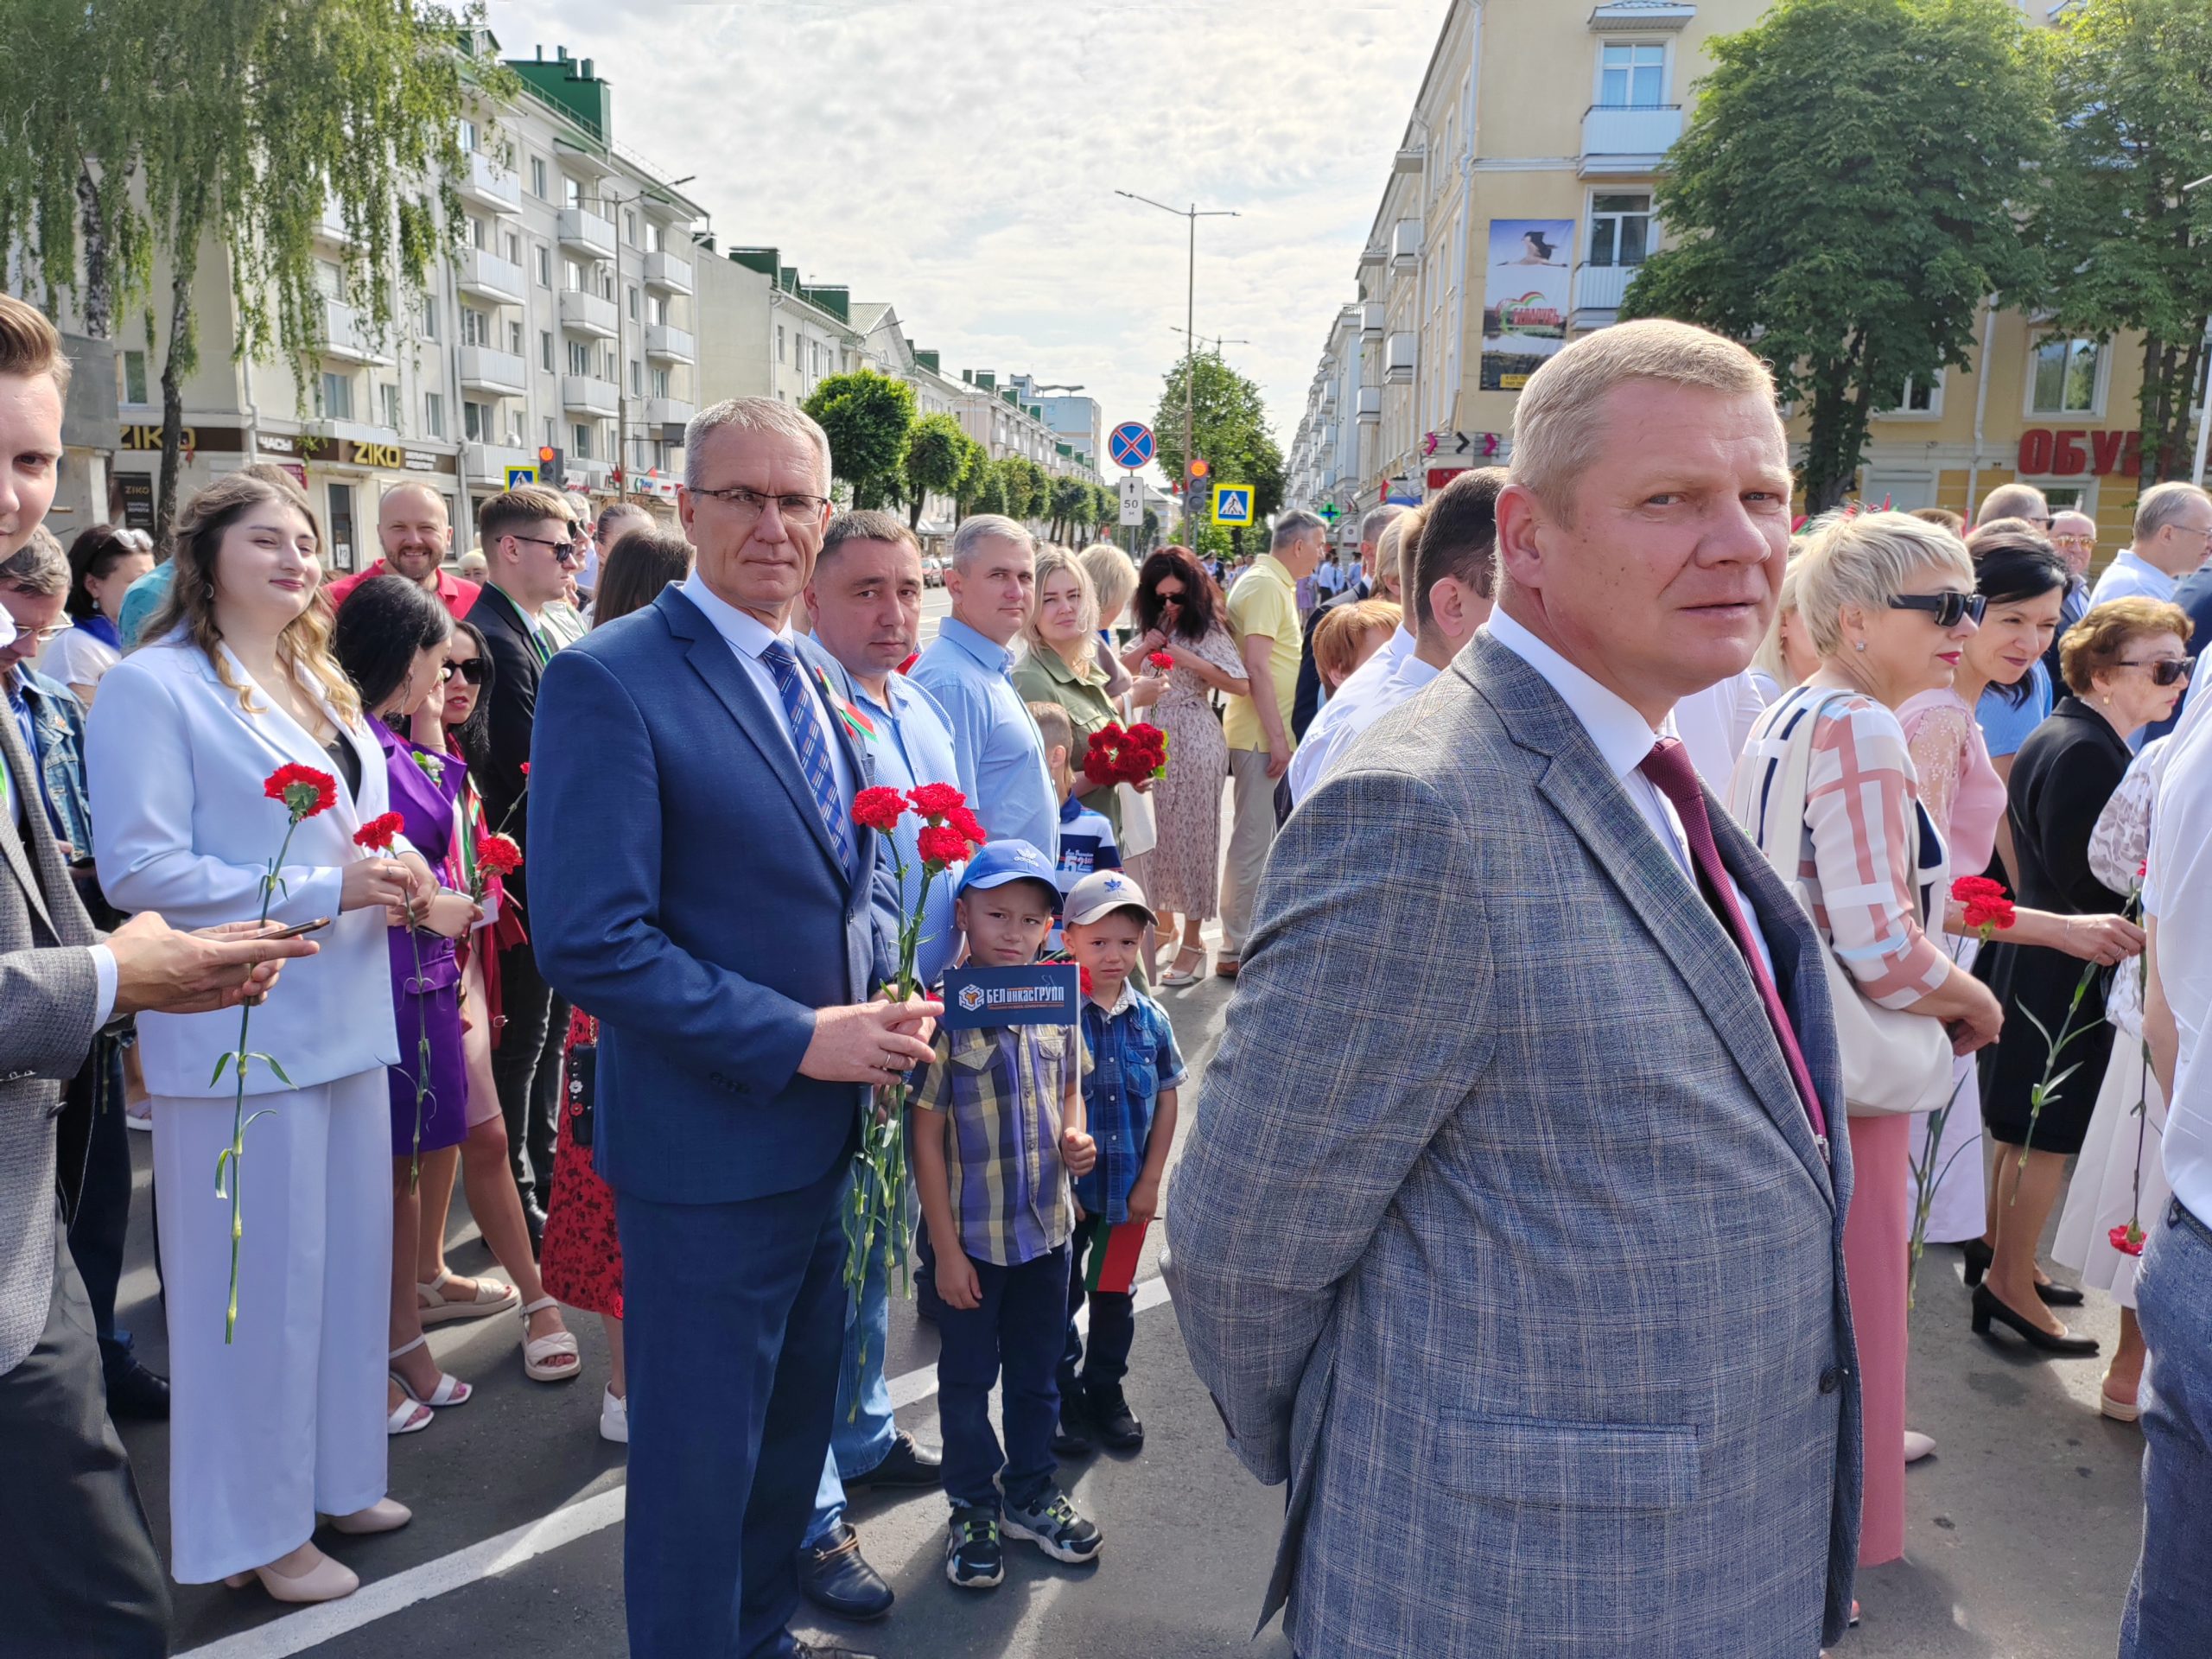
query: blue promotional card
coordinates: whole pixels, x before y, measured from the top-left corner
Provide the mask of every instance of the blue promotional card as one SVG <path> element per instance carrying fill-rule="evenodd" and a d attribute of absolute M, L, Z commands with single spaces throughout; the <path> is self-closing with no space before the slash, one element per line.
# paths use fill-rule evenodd
<path fill-rule="evenodd" d="M 1047 963 L 1011 968 L 961 968 L 947 970 L 943 982 L 944 1027 L 950 1030 L 1026 1025 L 1072 1025 L 1077 1021 L 1079 1007 L 1079 969 L 1075 963 Z"/>

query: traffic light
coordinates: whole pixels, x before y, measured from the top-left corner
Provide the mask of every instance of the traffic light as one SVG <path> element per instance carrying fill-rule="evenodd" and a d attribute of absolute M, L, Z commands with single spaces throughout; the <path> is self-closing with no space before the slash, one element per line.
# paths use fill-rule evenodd
<path fill-rule="evenodd" d="M 1203 480 L 1211 474 L 1211 464 L 1202 457 L 1193 457 L 1189 463 L 1189 476 L 1193 480 Z"/>
<path fill-rule="evenodd" d="M 563 449 L 546 444 L 537 450 L 539 484 L 556 490 L 563 487 L 565 477 L 565 458 Z"/>

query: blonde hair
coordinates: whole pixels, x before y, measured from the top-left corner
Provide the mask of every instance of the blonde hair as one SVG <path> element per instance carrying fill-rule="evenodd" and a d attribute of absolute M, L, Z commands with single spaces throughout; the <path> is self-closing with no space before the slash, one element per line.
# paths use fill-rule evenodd
<path fill-rule="evenodd" d="M 1315 628 L 1313 644 L 1314 660 L 1325 684 L 1332 686 L 1352 672 L 1358 664 L 1361 643 L 1370 632 L 1378 629 L 1394 632 L 1402 624 L 1402 610 L 1400 605 L 1377 598 L 1332 607 Z"/>
<path fill-rule="evenodd" d="M 1086 639 L 1096 632 L 1099 613 L 1097 595 L 1090 576 L 1078 556 L 1058 544 L 1047 544 L 1038 551 L 1035 562 L 1035 601 L 1023 626 L 1023 635 L 1032 653 L 1058 652 L 1042 636 L 1043 595 L 1049 580 L 1063 572 L 1071 573 L 1079 585 L 1079 630 Z"/>
<path fill-rule="evenodd" d="M 1084 547 L 1077 556 L 1094 586 L 1099 619 L 1110 615 L 1117 617 L 1125 610 L 1135 594 L 1139 573 L 1125 551 L 1111 543 L 1098 543 Z"/>
<path fill-rule="evenodd" d="M 160 606 L 141 636 L 149 643 L 180 632 L 208 658 L 221 682 L 237 695 L 243 711 L 259 714 L 251 688 L 235 681 L 221 651 L 222 636 L 215 617 L 215 586 L 221 542 L 228 529 L 251 507 L 270 503 L 297 512 L 310 526 L 319 565 L 324 550 L 321 532 L 307 498 L 287 476 L 260 470 L 235 473 L 202 489 L 188 502 L 174 527 L 171 558 L 175 573 Z M 341 720 L 351 725 L 361 714 L 358 693 L 331 652 L 332 613 L 318 590 L 302 613 L 285 627 L 276 641 L 276 661 L 289 673 L 306 675 Z"/>
<path fill-rule="evenodd" d="M 1855 512 L 1846 508 L 1823 516 L 1809 526 L 1793 566 L 1798 576 L 1799 610 L 1817 652 L 1824 658 L 1836 655 L 1843 647 L 1841 613 L 1849 607 L 1872 613 L 1886 608 L 1912 579 L 1931 569 L 1956 576 L 1969 593 L 1975 589 L 1975 569 L 1962 541 L 1945 529 L 1902 512 Z"/>
<path fill-rule="evenodd" d="M 1734 397 L 1758 396 L 1771 406 L 1777 397 L 1774 379 L 1767 366 L 1742 345 L 1688 323 L 1648 318 L 1602 328 L 1572 343 L 1539 367 L 1522 391 L 1514 416 L 1510 481 L 1531 490 L 1562 521 L 1571 521 L 1578 480 L 1597 462 L 1605 433 L 1601 405 L 1614 389 L 1635 381 L 1649 381 Z M 1772 416 L 1777 437 L 1783 430 L 1778 412 Z"/>
<path fill-rule="evenodd" d="M 1777 605 L 1766 634 L 1754 655 L 1751 667 L 1766 674 L 1779 689 L 1790 689 L 1796 683 L 1783 647 L 1783 626 L 1785 617 L 1800 612 L 1801 603 L 1799 588 L 1802 566 L 1794 554 L 1786 566 L 1778 589 Z"/>
<path fill-rule="evenodd" d="M 73 365 L 63 352 L 60 337 L 54 325 L 40 310 L 13 296 L 0 292 L 0 378 L 30 378 L 42 373 L 51 377 L 58 392 L 67 393 Z"/>
<path fill-rule="evenodd" d="M 2125 652 L 2139 639 L 2160 633 L 2173 632 L 2186 645 L 2194 628 L 2188 613 L 2176 604 L 2138 595 L 2107 601 L 2094 607 L 2067 630 L 2061 644 L 2061 668 L 2067 688 L 2077 696 L 2085 696 L 2094 689 L 2095 675 L 2118 667 Z"/>

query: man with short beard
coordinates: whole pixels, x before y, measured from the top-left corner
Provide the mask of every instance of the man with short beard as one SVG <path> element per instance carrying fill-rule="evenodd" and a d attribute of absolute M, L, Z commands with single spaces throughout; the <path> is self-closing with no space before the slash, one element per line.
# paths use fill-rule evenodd
<path fill-rule="evenodd" d="M 379 501 L 377 531 L 383 556 L 365 569 L 329 585 L 327 591 L 334 611 L 360 583 L 384 574 L 403 575 L 435 595 L 454 620 L 465 619 L 480 591 L 480 585 L 446 571 L 442 567 L 451 546 L 451 529 L 445 499 L 436 490 L 425 484 L 408 482 L 386 492 Z"/>

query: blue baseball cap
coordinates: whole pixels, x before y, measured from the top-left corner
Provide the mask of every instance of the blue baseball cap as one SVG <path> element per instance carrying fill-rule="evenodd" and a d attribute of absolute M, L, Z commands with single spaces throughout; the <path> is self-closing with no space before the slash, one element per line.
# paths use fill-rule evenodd
<path fill-rule="evenodd" d="M 956 893 L 964 893 L 971 889 L 991 889 L 1020 880 L 1040 881 L 1052 894 L 1055 914 L 1059 910 L 1059 893 L 1053 863 L 1032 843 L 1020 839 L 991 840 L 969 861 Z"/>

